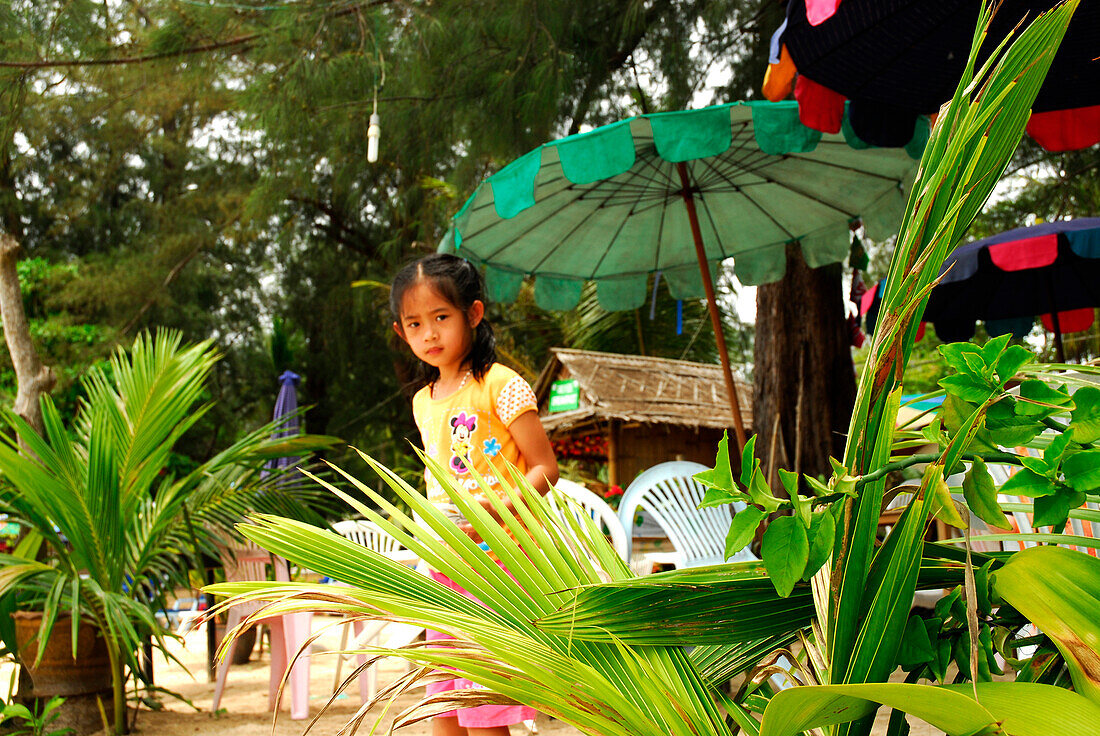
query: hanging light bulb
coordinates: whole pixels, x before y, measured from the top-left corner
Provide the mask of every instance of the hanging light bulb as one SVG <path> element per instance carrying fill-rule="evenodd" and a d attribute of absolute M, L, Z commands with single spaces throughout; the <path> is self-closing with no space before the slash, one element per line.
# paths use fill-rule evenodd
<path fill-rule="evenodd" d="M 368 142 L 367 151 L 367 161 L 374 164 L 378 159 L 380 132 L 380 116 L 375 112 L 370 115 L 367 133 Z"/>
<path fill-rule="evenodd" d="M 385 66 L 381 51 L 379 49 L 379 67 L 381 71 L 381 80 L 376 80 L 373 89 L 373 100 L 372 109 L 367 130 L 367 162 L 372 163 L 378 162 L 379 144 L 381 134 L 380 125 L 380 119 L 377 110 L 379 88 L 385 83 Z"/>

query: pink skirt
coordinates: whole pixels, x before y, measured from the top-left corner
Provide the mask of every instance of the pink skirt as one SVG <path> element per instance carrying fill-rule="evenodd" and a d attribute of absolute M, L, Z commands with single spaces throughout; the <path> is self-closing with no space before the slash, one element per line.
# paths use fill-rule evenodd
<path fill-rule="evenodd" d="M 457 717 L 459 726 L 466 728 L 486 728 L 515 725 L 536 717 L 536 711 L 530 707 L 519 705 L 484 705 L 475 707 L 449 711 L 435 717 Z M 430 684 L 426 687 L 428 696 L 442 692 L 456 690 L 485 689 L 464 677 L 444 681 Z M 432 578 L 470 599 L 477 601 L 475 597 L 447 576 L 433 570 L 429 572 Z M 426 639 L 430 641 L 452 639 L 448 635 L 428 629 Z"/>

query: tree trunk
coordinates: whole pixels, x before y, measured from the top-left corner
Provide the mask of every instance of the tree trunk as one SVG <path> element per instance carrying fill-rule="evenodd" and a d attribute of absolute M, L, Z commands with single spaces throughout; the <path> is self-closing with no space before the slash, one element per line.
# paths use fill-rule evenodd
<path fill-rule="evenodd" d="M 14 406 L 15 412 L 27 421 L 41 435 L 43 431 L 43 422 L 39 399 L 41 395 L 49 392 L 57 381 L 53 370 L 42 363 L 32 341 L 24 309 L 16 264 L 20 254 L 20 246 L 13 236 L 0 229 L 0 315 L 5 339 L 15 371 L 17 382 L 17 394 Z"/>
<path fill-rule="evenodd" d="M 779 282 L 757 287 L 757 321 L 754 354 L 754 428 L 757 434 L 756 453 L 770 477 L 775 475 L 773 468 L 784 468 L 816 476 L 830 474 L 829 456 L 841 458 L 856 391 L 856 383 L 844 307 L 839 263 L 812 270 L 806 265 L 798 244 L 787 244 L 785 277 Z"/>

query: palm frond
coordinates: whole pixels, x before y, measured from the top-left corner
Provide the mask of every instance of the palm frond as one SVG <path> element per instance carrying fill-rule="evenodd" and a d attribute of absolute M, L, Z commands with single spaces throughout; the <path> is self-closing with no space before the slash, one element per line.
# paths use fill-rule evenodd
<path fill-rule="evenodd" d="M 499 566 L 440 512 L 394 474 L 365 457 L 402 501 L 423 518 L 422 526 L 349 474 L 344 476 L 383 510 L 381 514 L 331 487 L 362 514 L 390 532 L 435 569 L 441 569 L 486 605 L 481 605 L 408 568 L 326 531 L 288 520 L 263 515 L 240 531 L 254 542 L 296 563 L 346 583 L 334 602 L 331 593 L 300 585 L 242 584 L 212 586 L 215 594 L 237 596 L 225 605 L 247 598 L 270 601 L 274 611 L 333 609 L 369 617 L 389 617 L 424 625 L 455 637 L 454 647 L 405 649 L 395 654 L 422 665 L 451 668 L 495 691 L 571 723 L 588 734 L 648 734 L 729 733 L 709 686 L 680 647 L 636 646 L 620 641 L 591 642 L 540 627 L 535 622 L 552 614 L 572 598 L 571 589 L 611 579 L 625 580 L 630 574 L 601 535 L 573 537 L 568 526 L 553 518 L 548 504 L 517 474 L 507 492 L 518 513 L 502 526 L 482 509 L 467 490 L 453 485 L 442 468 L 428 461 L 429 467 L 503 564 Z"/>

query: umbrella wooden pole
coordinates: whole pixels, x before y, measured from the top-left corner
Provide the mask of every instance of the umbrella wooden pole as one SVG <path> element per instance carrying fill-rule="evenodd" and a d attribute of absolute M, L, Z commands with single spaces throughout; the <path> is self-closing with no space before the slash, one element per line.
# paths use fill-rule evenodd
<path fill-rule="evenodd" d="M 1057 311 L 1052 311 L 1051 315 L 1053 327 L 1053 337 L 1055 348 L 1055 356 L 1058 363 L 1065 363 L 1066 361 L 1059 315 Z"/>
<path fill-rule="evenodd" d="M 1058 363 L 1066 363 L 1058 306 L 1058 301 L 1055 295 L 1051 276 L 1048 271 L 1046 280 L 1046 284 L 1050 307 L 1050 312 L 1053 329 L 1053 337 L 1055 348 L 1055 356 Z"/>
<path fill-rule="evenodd" d="M 676 165 L 682 185 L 681 193 L 687 210 L 698 261 L 704 285 L 709 312 L 716 338 L 717 347 L 723 370 L 739 452 L 744 448 L 746 437 L 740 408 L 717 304 L 703 242 L 694 200 L 686 165 L 679 161 Z"/>

